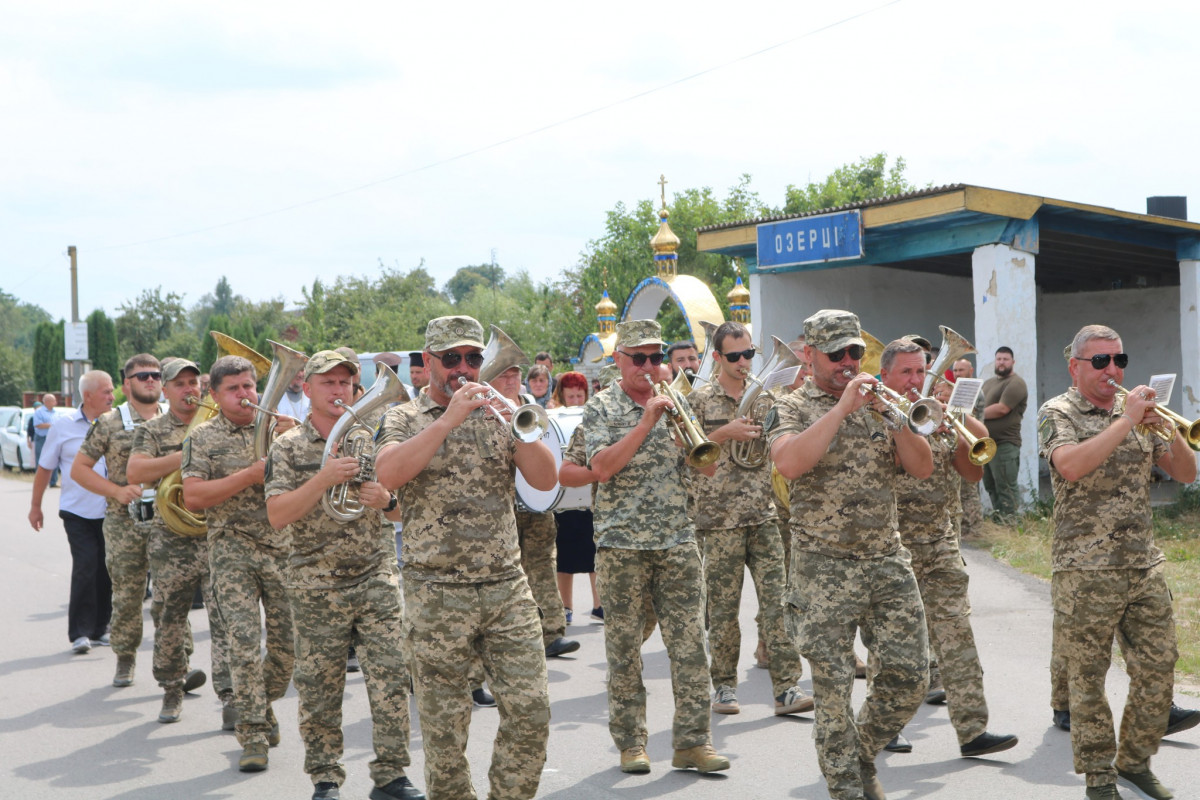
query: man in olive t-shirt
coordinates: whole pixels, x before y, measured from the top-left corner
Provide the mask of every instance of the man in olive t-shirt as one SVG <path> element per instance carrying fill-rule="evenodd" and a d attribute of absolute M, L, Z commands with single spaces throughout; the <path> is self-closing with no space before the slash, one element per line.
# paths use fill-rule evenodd
<path fill-rule="evenodd" d="M 997 444 L 997 454 L 984 468 L 983 482 L 995 512 L 1004 516 L 1014 515 L 1019 507 L 1018 475 L 1021 443 L 1020 428 L 1027 403 L 1028 393 L 1024 380 L 1012 370 L 1015 361 L 1012 349 L 1003 345 L 996 351 L 994 368 L 995 376 L 984 382 L 982 389 L 984 404 L 984 420 L 989 435 Z"/>

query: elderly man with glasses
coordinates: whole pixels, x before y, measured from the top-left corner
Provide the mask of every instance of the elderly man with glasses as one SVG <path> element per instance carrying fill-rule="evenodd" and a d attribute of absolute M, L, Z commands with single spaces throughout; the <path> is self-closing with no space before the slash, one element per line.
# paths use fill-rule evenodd
<path fill-rule="evenodd" d="M 1086 774 L 1087 798 L 1118 798 L 1116 778 L 1124 778 L 1149 797 L 1162 800 L 1173 797 L 1149 769 L 1167 725 L 1172 705 L 1174 669 L 1177 653 L 1171 596 L 1163 575 L 1165 556 L 1155 543 L 1151 523 L 1149 485 L 1155 464 L 1183 484 L 1196 480 L 1196 457 L 1179 431 L 1155 413 L 1155 392 L 1144 384 L 1133 387 L 1124 398 L 1118 388 L 1129 360 L 1114 329 L 1088 324 L 1073 337 L 1069 367 L 1074 386 L 1041 406 L 1038 425 L 1040 453 L 1049 462 L 1055 498 L 1052 573 L 1055 638 L 1067 666 L 1075 772 Z M 1117 747 L 1105 686 L 1114 634 L 1125 657 L 1130 684 Z"/>
<path fill-rule="evenodd" d="M 127 400 L 98 418 L 81 445 L 71 469 L 71 479 L 87 490 L 107 498 L 104 526 L 105 558 L 112 585 L 111 645 L 118 660 L 112 685 L 122 687 L 133 684 L 137 651 L 143 639 L 143 609 L 149 565 L 147 547 L 151 528 L 146 510 L 152 509 L 153 492 L 144 497 L 141 484 L 127 482 L 126 471 L 136 427 L 160 414 L 159 398 L 162 390 L 162 375 L 158 358 L 144 352 L 132 357 L 124 364 L 122 387 Z M 207 680 L 203 673 L 197 673 L 191 684 L 184 684 L 185 692 L 197 687 Z M 103 457 L 107 466 L 107 478 L 95 467 Z"/>

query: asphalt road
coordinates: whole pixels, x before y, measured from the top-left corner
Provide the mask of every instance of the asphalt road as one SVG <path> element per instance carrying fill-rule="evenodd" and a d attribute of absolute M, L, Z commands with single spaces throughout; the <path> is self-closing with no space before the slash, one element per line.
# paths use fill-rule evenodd
<path fill-rule="evenodd" d="M 6 477 L 0 480 L 0 565 L 6 578 L 0 582 L 0 726 L 0 797 L 158 800 L 162 798 L 309 798 L 312 786 L 303 771 L 295 689 L 275 707 L 283 728 L 283 743 L 270 751 L 270 767 L 265 773 L 243 774 L 235 769 L 240 750 L 232 733 L 220 731 L 219 705 L 209 685 L 186 698 L 182 721 L 168 726 L 156 722 L 162 694 L 150 676 L 152 630 L 148 614 L 135 685 L 121 689 L 110 686 L 115 659 L 105 647 L 80 656 L 69 653 L 65 624 L 71 558 L 56 512 L 57 490 L 46 494 L 47 529 L 36 535 L 26 522 L 31 484 Z M 617 770 L 618 755 L 607 732 L 602 624 L 583 619 L 567 632 L 583 644 L 575 656 L 552 660 L 549 672 L 553 716 L 547 761 L 538 797 L 568 800 L 685 796 L 690 800 L 828 797 L 812 745 L 812 716 L 773 717 L 768 674 L 753 667 L 755 601 L 750 590 L 742 610 L 743 646 L 739 716 L 713 716 L 714 744 L 733 761 L 730 771 L 709 777 L 670 769 L 671 694 L 667 658 L 657 633 L 645 646 L 652 770 L 649 776 L 627 776 Z M 1069 736 L 1050 726 L 1048 674 L 1051 617 L 1048 585 L 998 564 L 985 553 L 968 549 L 975 632 L 985 670 L 993 731 L 1018 733 L 1020 746 L 986 759 L 961 759 L 945 707 L 923 706 L 905 732 L 916 748 L 912 754 L 881 754 L 880 776 L 889 798 L 1082 798 L 1084 780 L 1072 772 Z M 345 716 L 347 782 L 342 789 L 343 798 L 366 798 L 369 792 L 370 724 L 364 683 L 360 674 L 348 676 Z M 1152 766 L 1181 799 L 1200 777 L 1199 728 L 1165 741 Z M 484 797 L 497 711 L 476 709 L 468 748 L 476 790 Z M 197 642 L 193 665 L 207 669 L 209 648 L 206 613 L 195 610 L 190 617 Z M 424 787 L 422 738 L 414 707 L 411 778 Z M 1118 712 L 1128 686 L 1125 674 L 1115 667 L 1110 674 L 1109 695 Z M 581 576 L 575 589 L 583 606 L 589 594 Z M 856 704 L 866 688 L 857 681 Z M 1138 797 L 1134 789 L 1123 787 L 1125 797 Z"/>

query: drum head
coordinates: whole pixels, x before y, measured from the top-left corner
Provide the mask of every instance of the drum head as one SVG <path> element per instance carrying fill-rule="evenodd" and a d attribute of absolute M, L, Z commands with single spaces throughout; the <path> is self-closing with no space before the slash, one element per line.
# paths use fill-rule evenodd
<path fill-rule="evenodd" d="M 582 506 L 573 505 L 568 507 L 590 508 L 590 487 L 566 489 L 557 484 L 550 490 L 542 491 L 533 489 L 518 469 L 515 479 L 517 500 L 531 511 L 538 513 L 553 510 L 562 510 L 565 496 L 569 495 L 572 502 L 578 502 L 576 496 L 582 490 L 586 495 L 586 503 Z M 572 433 L 582 419 L 582 406 L 549 410 L 550 424 L 541 441 L 548 446 L 555 460 L 556 470 L 562 465 L 563 453 L 569 444 Z"/>

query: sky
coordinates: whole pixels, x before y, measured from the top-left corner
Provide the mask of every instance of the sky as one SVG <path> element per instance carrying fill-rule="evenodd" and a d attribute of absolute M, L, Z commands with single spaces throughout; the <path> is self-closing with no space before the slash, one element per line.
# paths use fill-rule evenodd
<path fill-rule="evenodd" d="M 423 266 L 443 285 L 462 266 L 495 261 L 510 273 L 525 269 L 536 281 L 555 280 L 603 232 L 606 211 L 658 197 L 660 174 L 671 191 L 709 186 L 721 197 L 747 172 L 764 202 L 781 207 L 787 186 L 821 179 L 839 166 L 880 151 L 907 159 L 909 179 L 917 185 L 967 183 L 1139 212 L 1150 195 L 1190 195 L 1190 219 L 1200 219 L 1196 38 L 1200 4 L 1170 1 L 1157 3 L 906 0 L 844 0 L 840 2 L 480 3 L 69 2 L 25 3 L 0 0 L 0 290 L 70 319 L 69 244 L 78 248 L 80 317 L 102 307 L 111 315 L 147 288 L 178 292 L 190 308 L 225 275 L 236 293 L 256 301 L 281 297 L 292 308 L 313 281 Z"/>

